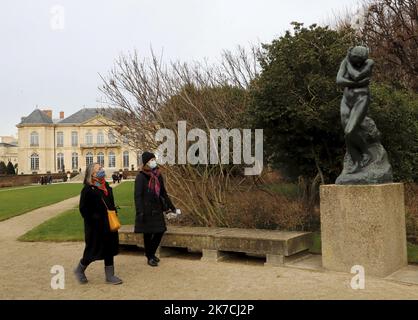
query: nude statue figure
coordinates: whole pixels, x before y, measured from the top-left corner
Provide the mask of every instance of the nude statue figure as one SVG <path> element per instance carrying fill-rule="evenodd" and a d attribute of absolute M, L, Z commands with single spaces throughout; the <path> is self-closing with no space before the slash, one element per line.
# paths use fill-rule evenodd
<path fill-rule="evenodd" d="M 372 159 L 372 155 L 368 150 L 368 144 L 360 133 L 360 126 L 367 114 L 370 101 L 370 97 L 369 86 L 371 78 L 374 61 L 368 58 L 368 49 L 360 45 L 349 50 L 346 58 L 342 62 L 337 77 L 337 84 L 344 88 L 344 92 L 340 108 L 342 125 L 344 129 L 344 134 L 348 153 L 354 164 L 349 174 L 356 173 L 368 164 Z"/>

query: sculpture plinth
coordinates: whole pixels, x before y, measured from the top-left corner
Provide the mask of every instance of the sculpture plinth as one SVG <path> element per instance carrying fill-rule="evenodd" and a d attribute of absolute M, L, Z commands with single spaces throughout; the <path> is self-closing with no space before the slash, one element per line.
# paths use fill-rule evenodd
<path fill-rule="evenodd" d="M 366 275 L 385 277 L 407 265 L 407 255 L 405 221 L 404 188 L 403 184 L 392 183 L 377 185 L 322 185 L 320 191 L 321 229 L 322 245 L 322 259 L 324 268 L 335 271 L 350 272 L 354 265 L 364 266 Z"/>

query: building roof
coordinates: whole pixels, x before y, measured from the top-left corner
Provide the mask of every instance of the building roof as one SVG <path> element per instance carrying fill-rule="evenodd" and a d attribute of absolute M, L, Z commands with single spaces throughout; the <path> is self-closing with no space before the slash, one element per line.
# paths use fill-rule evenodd
<path fill-rule="evenodd" d="M 58 124 L 78 124 L 83 123 L 99 115 L 101 115 L 107 118 L 112 118 L 111 112 L 107 110 L 100 108 L 84 108 L 79 111 L 64 119 L 58 122 Z"/>
<path fill-rule="evenodd" d="M 39 109 L 35 109 L 29 116 L 22 118 L 20 125 L 25 124 L 53 124 L 53 122 L 51 118 L 45 113 Z"/>
<path fill-rule="evenodd" d="M 45 113 L 39 109 L 35 109 L 29 116 L 23 117 L 21 123 L 18 124 L 18 126 L 28 124 L 54 124 L 58 125 L 63 124 L 80 124 L 85 122 L 96 117 L 96 116 L 101 115 L 109 119 L 112 119 L 112 111 L 108 109 L 98 108 L 84 108 L 64 119 L 52 119 Z"/>
<path fill-rule="evenodd" d="M 18 145 L 14 144 L 12 144 L 0 142 L 0 146 L 3 147 L 18 147 Z"/>

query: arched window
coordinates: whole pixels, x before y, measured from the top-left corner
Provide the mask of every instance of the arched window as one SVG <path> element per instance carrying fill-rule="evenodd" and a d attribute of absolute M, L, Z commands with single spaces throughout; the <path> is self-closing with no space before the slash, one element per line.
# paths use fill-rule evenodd
<path fill-rule="evenodd" d="M 94 162 L 93 158 L 93 154 L 90 152 L 89 151 L 86 155 L 86 167 L 93 163 Z"/>
<path fill-rule="evenodd" d="M 39 169 L 39 158 L 38 154 L 32 154 L 30 159 L 31 161 L 31 170 L 34 171 L 38 171 Z"/>
<path fill-rule="evenodd" d="M 64 145 L 64 133 L 62 132 L 57 132 L 57 147 L 63 147 Z"/>
<path fill-rule="evenodd" d="M 86 133 L 85 138 L 85 143 L 88 145 L 92 145 L 93 143 L 93 136 L 91 132 L 87 132 L 89 133 Z"/>
<path fill-rule="evenodd" d="M 78 153 L 74 153 L 76 152 L 72 153 L 72 169 L 74 170 L 78 170 Z"/>
<path fill-rule="evenodd" d="M 64 164 L 64 154 L 62 153 L 58 153 L 57 156 L 57 167 L 58 171 L 63 171 L 65 169 Z"/>
<path fill-rule="evenodd" d="M 104 154 L 101 152 L 99 152 L 97 156 L 97 162 L 102 166 L 104 166 L 105 161 L 104 158 Z"/>
<path fill-rule="evenodd" d="M 109 155 L 109 168 L 115 168 L 116 166 L 116 159 L 115 154 L 114 152 L 110 152 Z"/>
<path fill-rule="evenodd" d="M 124 152 L 123 153 L 123 167 L 125 168 L 129 168 L 129 153 L 130 152 L 126 151 Z"/>
<path fill-rule="evenodd" d="M 98 131 L 100 132 L 97 135 L 97 144 L 103 145 L 104 143 L 104 135 L 102 131 Z"/>
<path fill-rule="evenodd" d="M 39 146 L 39 134 L 36 132 L 32 132 L 30 136 L 30 146 Z"/>

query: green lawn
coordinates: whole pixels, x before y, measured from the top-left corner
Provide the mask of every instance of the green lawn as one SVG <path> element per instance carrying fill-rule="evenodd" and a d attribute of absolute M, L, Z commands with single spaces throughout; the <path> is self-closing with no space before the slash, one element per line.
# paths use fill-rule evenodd
<path fill-rule="evenodd" d="M 82 187 L 82 184 L 55 184 L 43 186 L 33 186 L 25 188 L 16 188 L 4 190 L 0 188 L 0 221 L 2 221 L 42 207 L 56 203 L 75 196 L 79 194 Z"/>
<path fill-rule="evenodd" d="M 83 225 L 83 220 L 77 207 L 73 209 L 65 212 L 49 220 L 38 226 L 19 238 L 19 240 L 24 241 L 80 241 L 84 240 Z M 126 182 L 114 189 L 114 195 L 116 204 L 121 208 L 118 212 L 122 224 L 134 224 L 135 217 L 134 198 L 133 199 L 134 186 L 134 182 Z"/>

